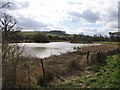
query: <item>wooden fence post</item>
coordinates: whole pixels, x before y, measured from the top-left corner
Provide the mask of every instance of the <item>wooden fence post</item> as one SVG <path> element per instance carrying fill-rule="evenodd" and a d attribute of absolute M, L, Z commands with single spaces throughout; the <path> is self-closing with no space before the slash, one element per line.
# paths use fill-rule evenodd
<path fill-rule="evenodd" d="M 87 53 L 87 65 L 89 61 L 89 50 Z"/>
<path fill-rule="evenodd" d="M 45 75 L 45 71 L 43 61 L 43 59 L 39 59 L 41 60 L 42 69 L 43 73 L 43 85 L 46 86 L 46 82 Z"/>

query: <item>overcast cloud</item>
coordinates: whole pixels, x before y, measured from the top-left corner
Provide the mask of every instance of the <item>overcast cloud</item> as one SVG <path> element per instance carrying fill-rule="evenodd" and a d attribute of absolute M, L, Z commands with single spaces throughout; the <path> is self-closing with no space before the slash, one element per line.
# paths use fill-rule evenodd
<path fill-rule="evenodd" d="M 77 33 L 75 34 L 83 33 L 88 35 L 92 35 L 97 33 L 104 34 L 108 34 L 109 32 L 113 32 L 118 31 L 118 0 L 10 0 L 15 4 L 12 4 L 10 9 L 7 9 L 7 12 L 17 19 L 18 24 L 23 27 L 23 29 L 37 30 L 41 31 L 46 30 L 60 30 L 60 29 L 65 31 L 68 33 Z"/>

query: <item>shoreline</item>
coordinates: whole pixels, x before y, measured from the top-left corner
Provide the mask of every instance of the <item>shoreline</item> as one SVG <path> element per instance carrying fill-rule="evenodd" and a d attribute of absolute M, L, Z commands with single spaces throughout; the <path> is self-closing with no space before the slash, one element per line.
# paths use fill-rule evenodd
<path fill-rule="evenodd" d="M 82 48 L 82 52 L 81 49 L 78 49 L 78 50 L 74 52 L 70 52 L 57 56 L 56 55 L 48 57 L 43 59 L 46 71 L 46 76 L 47 74 L 46 78 L 47 77 L 51 76 L 52 80 L 50 82 L 48 79 L 48 84 L 49 82 L 52 83 L 59 83 L 57 84 L 68 81 L 71 77 L 77 78 L 77 76 L 81 75 L 84 70 L 86 69 L 90 69 L 98 64 L 105 64 L 106 62 L 106 57 L 112 55 L 116 55 L 114 54 L 120 53 L 120 48 L 117 47 L 119 46 L 113 45 L 101 45 L 99 46 L 91 46 Z M 87 59 L 87 56 L 89 50 L 89 59 Z M 61 79 L 62 77 L 63 81 Z"/>
<path fill-rule="evenodd" d="M 116 45 L 106 45 L 102 44 L 104 45 L 94 46 L 83 47 L 81 51 L 81 48 L 78 48 L 78 50 L 73 52 L 70 52 L 60 55 L 57 56 L 55 55 L 45 58 L 43 58 L 43 61 L 45 73 L 45 80 L 47 85 L 54 85 L 63 83 L 71 81 L 76 79 L 82 75 L 86 69 L 89 70 L 90 70 L 95 66 L 103 64 L 107 63 L 106 62 L 106 56 L 113 55 L 117 53 L 120 53 L 120 46 Z M 43 75 L 41 62 L 41 58 L 34 57 L 30 57 L 31 56 L 27 57 L 19 57 L 19 59 L 16 70 L 16 85 L 23 87 L 27 87 L 28 83 L 32 86 L 31 87 L 37 86 L 42 87 L 43 83 Z M 9 67 L 7 67 L 8 69 L 8 75 L 7 73 L 6 77 L 9 77 L 11 82 L 12 77 L 9 76 L 10 71 L 11 72 Z M 31 69 L 29 68 L 30 66 L 32 71 L 30 73 L 32 74 L 26 73 L 25 72 L 25 71 L 29 71 Z M 27 77 L 30 75 L 30 78 Z M 89 54 L 88 56 L 88 52 L 89 50 Z M 24 81 L 24 85 L 23 83 Z"/>
<path fill-rule="evenodd" d="M 97 43 L 89 44 L 81 44 L 83 43 L 79 44 L 77 43 L 63 42 L 51 42 L 49 43 L 18 43 L 19 46 L 24 48 L 24 53 L 25 51 L 26 55 L 28 55 L 32 57 L 32 56 L 36 57 L 35 56 L 39 58 L 44 58 L 49 57 L 55 55 L 60 56 L 58 55 L 64 54 L 68 52 L 71 52 L 78 51 L 76 50 L 82 47 L 84 47 L 95 46 L 93 45 L 97 46 L 102 44 L 95 44 Z M 46 51 L 43 51 L 43 47 L 44 49 Z M 31 53 L 27 52 L 30 51 Z M 32 53 L 33 51 L 35 53 Z M 38 47 L 38 51 L 37 49 Z"/>

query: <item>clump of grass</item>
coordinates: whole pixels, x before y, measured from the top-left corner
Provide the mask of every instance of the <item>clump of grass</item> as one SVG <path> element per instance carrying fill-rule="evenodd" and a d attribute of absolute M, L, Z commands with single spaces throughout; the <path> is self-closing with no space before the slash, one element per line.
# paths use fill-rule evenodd
<path fill-rule="evenodd" d="M 90 52 L 89 57 L 87 61 L 87 65 L 89 66 L 93 65 L 97 63 L 97 56 L 98 58 L 96 51 L 95 53 L 91 53 Z"/>
<path fill-rule="evenodd" d="M 97 54 L 97 59 L 99 63 L 104 63 L 102 64 L 106 63 L 106 55 L 101 51 L 100 50 Z"/>
<path fill-rule="evenodd" d="M 37 85 L 38 79 L 42 74 L 41 70 L 42 72 L 41 68 L 38 58 L 30 57 L 22 57 L 22 55 L 19 59 L 16 69 L 16 73 L 15 71 L 16 75 L 16 79 L 14 76 L 15 80 L 16 80 L 15 85 L 16 88 L 26 88 L 29 87 L 27 88 L 34 87 L 34 85 Z M 8 73 L 6 76 L 7 77 L 10 79 L 14 77 L 9 76 L 11 75 L 8 74 L 12 71 L 9 70 L 7 71 Z M 6 82 L 5 80 L 4 82 Z"/>
<path fill-rule="evenodd" d="M 68 68 L 71 70 L 78 70 L 82 71 L 83 69 L 81 65 L 80 66 L 80 61 L 78 60 L 74 60 L 70 62 Z"/>

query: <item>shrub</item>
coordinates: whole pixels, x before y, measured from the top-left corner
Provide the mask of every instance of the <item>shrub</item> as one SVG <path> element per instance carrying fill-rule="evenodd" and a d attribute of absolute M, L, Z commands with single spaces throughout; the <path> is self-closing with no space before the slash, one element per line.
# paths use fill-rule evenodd
<path fill-rule="evenodd" d="M 97 58 L 98 62 L 102 63 L 106 63 L 106 55 L 101 51 L 100 50 L 97 54 Z"/>
<path fill-rule="evenodd" d="M 69 66 L 68 66 L 70 70 L 77 70 L 80 71 L 78 70 L 82 71 L 83 69 L 81 65 L 80 64 L 79 60 L 72 60 L 69 64 Z"/>
<path fill-rule="evenodd" d="M 40 33 L 38 33 L 32 36 L 34 37 L 32 38 L 34 42 L 42 43 L 46 43 L 49 42 L 49 38 L 44 34 Z"/>

